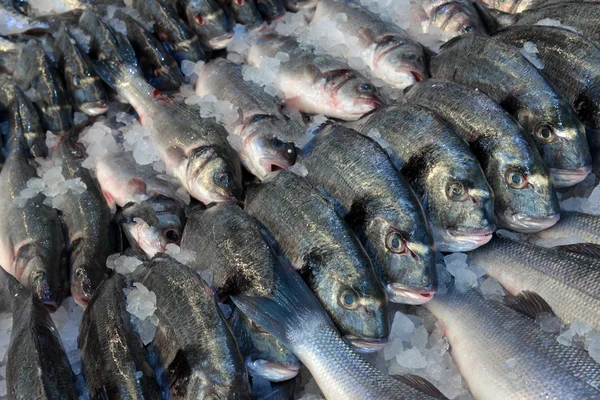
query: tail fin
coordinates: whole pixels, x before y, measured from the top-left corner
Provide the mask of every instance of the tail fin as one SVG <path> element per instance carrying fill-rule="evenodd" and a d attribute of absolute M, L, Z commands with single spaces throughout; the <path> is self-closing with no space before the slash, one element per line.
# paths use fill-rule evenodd
<path fill-rule="evenodd" d="M 310 321 L 321 318 L 324 323 L 333 324 L 320 303 L 296 271 L 285 261 L 278 264 L 275 268 L 275 287 L 270 297 L 259 297 L 239 296 L 231 297 L 238 308 L 254 322 L 276 338 L 287 347 L 292 347 L 289 334 L 292 330 L 300 328 Z"/>
<path fill-rule="evenodd" d="M 478 2 L 473 2 L 474 6 L 477 10 L 477 11 L 485 26 L 488 33 L 491 34 L 495 33 L 501 29 L 510 26 L 517 22 L 518 18 L 517 14 L 513 14 L 500 11 L 483 5 Z"/>

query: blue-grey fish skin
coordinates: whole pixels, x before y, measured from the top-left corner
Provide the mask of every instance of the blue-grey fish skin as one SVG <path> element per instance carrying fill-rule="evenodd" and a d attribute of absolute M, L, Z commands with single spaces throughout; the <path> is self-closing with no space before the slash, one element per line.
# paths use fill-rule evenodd
<path fill-rule="evenodd" d="M 286 10 L 285 9 L 284 0 L 256 0 L 258 10 L 266 21 L 271 21 L 281 17 L 285 14 Z"/>
<path fill-rule="evenodd" d="M 432 58 L 430 65 L 433 77 L 447 79 L 479 89 L 503 106 L 535 140 L 540 154 L 553 173 L 555 185 L 561 187 L 574 185 L 584 179 L 591 171 L 591 158 L 584 127 L 566 98 L 551 85 L 535 67 L 522 56 L 517 48 L 508 45 L 497 39 L 482 35 L 463 35 L 446 43 L 439 54 Z"/>
<path fill-rule="evenodd" d="M 473 4 L 467 0 L 423 0 L 420 4 L 429 22 L 445 32 L 446 36 L 450 37 L 454 37 L 469 33 L 477 33 L 486 34 L 486 27 Z"/>
<path fill-rule="evenodd" d="M 262 16 L 259 12 L 257 7 L 256 0 L 229 0 L 229 7 L 237 23 L 244 25 L 248 29 L 252 29 L 260 26 L 263 24 L 264 20 Z"/>
<path fill-rule="evenodd" d="M 180 0 L 179 3 L 188 24 L 197 35 L 205 49 L 216 50 L 225 48 L 233 39 L 233 29 L 235 21 L 233 16 L 220 0 Z"/>
<path fill-rule="evenodd" d="M 540 241 L 551 240 L 556 241 L 555 245 L 566 245 L 580 243 L 588 243 L 596 245 L 600 245 L 600 216 L 571 211 L 562 211 L 560 221 L 551 228 L 537 233 L 534 239 L 529 238 L 534 244 L 539 239 Z"/>

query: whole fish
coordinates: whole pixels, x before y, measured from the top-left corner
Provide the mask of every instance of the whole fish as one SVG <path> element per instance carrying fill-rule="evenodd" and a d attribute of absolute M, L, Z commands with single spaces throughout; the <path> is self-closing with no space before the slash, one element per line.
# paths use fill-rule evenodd
<path fill-rule="evenodd" d="M 17 34 L 32 30 L 44 30 L 49 28 L 48 24 L 43 21 L 39 21 L 21 13 L 16 9 L 10 0 L 0 0 L 0 35 L 8 35 Z"/>
<path fill-rule="evenodd" d="M 185 80 L 175 60 L 157 38 L 132 17 L 121 10 L 115 10 L 114 17 L 124 22 L 127 28 L 127 37 L 133 47 L 142 70 L 147 81 L 154 87 L 162 91 L 174 91 L 178 89 Z"/>
<path fill-rule="evenodd" d="M 150 258 L 160 252 L 166 252 L 166 246 L 171 243 L 179 245 L 183 231 L 184 224 L 186 219 L 184 205 L 177 195 L 180 186 L 171 181 L 168 177 L 159 176 L 156 170 L 150 165 L 141 165 L 136 162 L 131 153 L 109 153 L 104 157 L 98 158 L 96 166 L 96 177 L 101 187 L 102 193 L 109 206 L 114 211 L 117 205 L 122 208 L 122 219 L 121 224 L 124 232 L 132 246 L 136 245 Z"/>
<path fill-rule="evenodd" d="M 70 190 L 64 195 L 61 207 L 61 218 L 65 223 L 68 240 L 71 294 L 79 305 L 86 306 L 97 287 L 105 277 L 107 257 L 119 250 L 118 242 L 119 234 L 118 228 L 113 224 L 110 209 L 103 197 L 102 192 L 97 182 L 92 176 L 89 170 L 81 165 L 88 156 L 77 142 L 77 135 L 75 131 L 63 136 L 53 152 L 52 159 L 57 163 L 61 162 L 62 174 L 66 180 L 77 179 L 85 186 L 85 190 L 81 193 Z"/>
<path fill-rule="evenodd" d="M 589 324 L 595 329 L 600 328 L 600 264 L 597 260 L 515 241 L 504 238 L 494 238 L 488 245 L 469 253 L 469 257 L 489 275 L 497 279 L 510 294 L 517 295 L 524 291 L 534 292 L 543 298 L 550 306 L 557 316 L 567 322 L 581 321 Z"/>
<path fill-rule="evenodd" d="M 511 113 L 526 131 L 534 138 L 540 154 L 552 172 L 556 187 L 571 186 L 583 180 L 591 170 L 591 158 L 585 135 L 585 130 L 568 101 L 550 84 L 544 78 L 537 69 L 522 56 L 517 49 L 498 40 L 484 35 L 466 35 L 452 39 L 444 45 L 441 52 L 430 60 L 432 77 L 449 79 L 481 90 Z"/>
<path fill-rule="evenodd" d="M 263 25 L 264 21 L 261 14 L 260 14 L 255 0 L 229 0 L 228 5 L 235 19 L 239 24 L 243 25 L 248 29 L 252 29 L 257 28 Z"/>
<path fill-rule="evenodd" d="M 235 24 L 234 18 L 220 0 L 176 0 L 183 16 L 185 15 L 187 23 L 198 36 L 203 46 L 209 50 L 224 49 L 233 39 L 233 28 Z"/>
<path fill-rule="evenodd" d="M 366 399 L 425 400 L 442 397 L 430 383 L 421 378 L 414 379 L 421 387 L 428 390 L 428 395 L 380 371 L 353 350 L 340 336 L 333 323 L 317 299 L 298 274 L 288 267 L 280 266 L 275 271 L 276 289 L 271 297 L 252 297 L 246 296 L 232 297 L 238 308 L 263 329 L 278 339 L 296 355 L 312 374 L 326 399 L 331 400 L 337 399 L 358 400 Z"/>
<path fill-rule="evenodd" d="M 493 193 L 476 158 L 471 152 L 467 144 L 442 120 L 432 112 L 422 107 L 414 105 L 396 105 L 382 108 L 369 116 L 348 126 L 364 134 L 374 131 L 375 135 L 379 134 L 384 141 L 383 146 L 412 186 L 421 201 L 433 233 L 437 249 L 443 251 L 465 251 L 473 249 L 489 241 L 495 228 L 494 203 Z"/>
<path fill-rule="evenodd" d="M 121 49 L 120 62 L 109 60 L 94 63 L 98 73 L 105 82 L 111 86 L 133 106 L 140 117 L 141 125 L 150 131 L 152 139 L 160 154 L 169 174 L 177 178 L 192 196 L 206 204 L 223 201 L 238 199 L 242 198 L 241 168 L 236 154 L 227 141 L 227 131 L 213 119 L 202 118 L 198 109 L 183 103 L 176 103 L 174 99 L 157 90 L 147 83 L 141 74 L 131 47 L 126 46 Z"/>
<path fill-rule="evenodd" d="M 494 194 L 494 208 L 499 225 L 520 232 L 536 232 L 554 225 L 560 217 L 558 200 L 556 196 L 549 171 L 531 140 L 512 117 L 484 93 L 466 86 L 445 80 L 432 79 L 413 86 L 406 94 L 409 102 L 428 108 L 447 121 L 454 131 L 470 144 L 473 152 L 479 160 Z"/>
<path fill-rule="evenodd" d="M 485 300 L 478 294 L 473 291 L 463 294 L 455 290 L 445 296 L 437 296 L 426 306 L 443 325 L 444 334 L 450 342 L 452 357 L 462 375 L 465 379 L 473 396 L 477 399 L 506 399 L 511 398 L 534 399 L 543 399 L 554 398 L 558 399 L 577 398 L 596 399 L 600 398 L 600 392 L 588 384 L 585 368 L 594 368 L 596 372 L 591 374 L 597 386 L 599 369 L 584 350 L 560 345 L 552 335 L 542 331 L 535 321 L 495 301 Z"/>
<path fill-rule="evenodd" d="M 289 60 L 281 63 L 277 73 L 277 80 L 278 88 L 284 93 L 286 103 L 293 106 L 306 113 L 324 114 L 331 117 L 349 120 L 356 120 L 380 106 L 383 102 L 375 86 L 357 72 L 349 68 L 346 64 L 326 55 L 316 55 L 311 51 L 301 48 L 295 38 L 275 35 L 265 35 L 252 44 L 247 59 L 249 64 L 259 67 L 263 58 L 275 58 L 278 53 L 284 53 L 289 56 Z"/>
<path fill-rule="evenodd" d="M 307 9 L 315 7 L 318 4 L 319 0 L 283 0 L 286 8 L 287 10 L 295 12 L 299 11 L 303 9 Z"/>
<path fill-rule="evenodd" d="M 600 163 L 600 157 L 595 157 L 600 149 L 600 70 L 596 67 L 600 61 L 600 49 L 592 42 L 580 35 L 567 29 L 545 26 L 513 26 L 505 29 L 496 34 L 496 38 L 515 47 L 522 48 L 526 42 L 534 42 L 537 48 L 537 56 L 545 65 L 541 72 L 567 99 L 577 113 L 579 118 L 585 125 L 590 150 L 596 164 Z"/>
<path fill-rule="evenodd" d="M 26 199 L 20 197 L 21 191 L 27 188 L 27 182 L 33 178 L 38 178 L 36 171 L 37 166 L 29 156 L 29 151 L 24 135 L 28 121 L 23 121 L 17 107 L 11 104 L 9 116 L 9 138 L 8 155 L 0 175 L 0 220 L 4 221 L 0 226 L 1 249 L 0 254 L 0 266 L 14 276 L 26 287 L 32 290 L 52 312 L 56 310 L 67 291 L 68 281 L 66 274 L 66 252 L 60 223 L 56 210 L 44 204 L 45 196 L 39 193 L 34 197 Z M 3 80 L 0 84 L 0 90 L 16 90 L 9 81 Z"/>
<path fill-rule="evenodd" d="M 54 52 L 59 69 L 63 72 L 67 92 L 75 109 L 89 116 L 96 116 L 105 113 L 108 109 L 106 94 L 102 82 L 95 72 L 89 58 L 85 52 L 80 49 L 71 36 L 65 25 L 59 31 L 55 38 L 55 43 Z"/>
<path fill-rule="evenodd" d="M 198 37 L 177 15 L 176 11 L 171 7 L 160 0 L 133 0 L 133 6 L 141 15 L 146 20 L 152 21 L 153 31 L 160 41 L 161 40 L 179 64 L 184 60 L 195 62 L 205 59 L 205 55 L 200 45 Z"/>
<path fill-rule="evenodd" d="M 174 398 L 210 398 L 249 399 L 247 376 L 243 361 L 234 337 L 214 298 L 212 291 L 196 272 L 167 256 L 156 256 L 143 268 L 139 268 L 139 281 L 157 296 L 156 309 L 154 314 L 158 319 L 158 325 L 153 343 L 161 363 L 165 366 L 167 377 L 171 387 L 171 393 Z"/>
<path fill-rule="evenodd" d="M 445 32 L 446 36 L 449 38 L 469 33 L 477 33 L 486 34 L 485 26 L 472 2 L 465 0 L 456 0 L 452 1 L 446 0 L 426 0 L 419 2 L 424 14 L 424 18 L 432 24 Z"/>
<path fill-rule="evenodd" d="M 537 245 L 541 245 L 545 247 L 564 246 L 583 243 L 583 244 L 600 245 L 600 216 L 568 211 L 561 211 L 561 220 L 551 228 L 537 233 L 534 237 L 530 237 L 530 241 Z"/>
<path fill-rule="evenodd" d="M 8 399 L 34 399 L 77 400 L 79 397 L 73 373 L 53 320 L 37 295 L 19 284 L 15 279 L 0 271 L 0 275 L 12 298 L 12 307 L 13 321 L 10 342 L 7 352 L 6 377 L 7 393 Z"/>
<path fill-rule="evenodd" d="M 370 69 L 373 76 L 386 82 L 395 88 L 402 89 L 424 79 L 427 75 L 424 52 L 420 44 L 409 36 L 407 32 L 394 24 L 385 22 L 377 15 L 369 11 L 358 3 L 329 0 L 322 0 L 318 3 L 312 23 L 318 22 L 326 19 L 334 20 L 337 14 L 345 14 L 347 18 L 342 21 L 336 21 L 337 29 L 345 35 L 358 37 L 361 50 L 361 58 Z"/>
<path fill-rule="evenodd" d="M 387 316 L 387 298 L 385 290 L 379 282 L 369 258 L 356 237 L 336 213 L 334 206 L 305 180 L 291 172 L 279 171 L 259 185 L 249 188 L 244 210 L 262 223 L 278 243 L 283 253 L 297 270 L 304 274 L 308 283 L 340 330 L 353 345 L 366 351 L 381 348 L 389 333 L 389 324 Z"/>
<path fill-rule="evenodd" d="M 60 75 L 48 57 L 40 44 L 31 39 L 23 48 L 13 75 L 13 77 L 22 89 L 27 90 L 33 90 L 34 101 L 39 110 L 44 129 L 57 132 L 69 129 L 72 125 L 72 108 L 70 104 Z"/>
<path fill-rule="evenodd" d="M 204 66 L 198 78 L 196 89 L 196 94 L 200 96 L 212 95 L 219 99 L 230 103 L 237 108 L 240 114 L 240 118 L 228 127 L 229 133 L 241 138 L 243 142 L 240 158 L 248 170 L 260 179 L 264 179 L 268 173 L 278 169 L 284 169 L 294 164 L 296 159 L 296 152 L 293 141 L 304 135 L 304 130 L 300 125 L 285 119 L 280 106 L 276 99 L 264 92 L 262 88 L 252 82 L 243 79 L 241 66 L 225 59 L 216 59 Z"/>
<path fill-rule="evenodd" d="M 256 0 L 258 10 L 261 13 L 265 20 L 270 21 L 277 19 L 283 16 L 286 11 L 284 1 L 286 0 Z"/>
<path fill-rule="evenodd" d="M 157 399 L 161 398 L 161 391 L 154 372 L 148 360 L 144 344 L 130 321 L 130 313 L 126 310 L 127 300 L 124 290 L 127 286 L 124 278 L 116 272 L 110 277 L 101 284 L 85 310 L 79 330 L 78 341 L 78 348 L 81 349 L 83 372 L 92 398 L 118 398 Z M 143 373 L 140 379 L 135 375 L 139 372 Z"/>
<path fill-rule="evenodd" d="M 421 304 L 431 299 L 436 290 L 437 280 L 435 265 L 435 246 L 423 210 L 411 188 L 395 167 L 384 150 L 375 141 L 352 130 L 339 125 L 335 125 L 318 134 L 307 146 L 300 162 L 307 170 L 306 179 L 312 184 L 323 188 L 340 203 L 345 214 L 344 218 L 354 230 L 370 256 L 380 280 L 387 291 L 390 301 L 411 304 Z"/>

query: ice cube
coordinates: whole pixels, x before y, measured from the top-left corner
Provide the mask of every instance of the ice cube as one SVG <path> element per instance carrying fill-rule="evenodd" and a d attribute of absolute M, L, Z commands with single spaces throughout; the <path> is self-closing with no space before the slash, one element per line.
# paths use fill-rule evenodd
<path fill-rule="evenodd" d="M 497 280 L 491 277 L 490 277 L 481 282 L 480 288 L 484 298 L 489 300 L 492 299 L 501 299 L 504 295 L 504 290 Z"/>
<path fill-rule="evenodd" d="M 181 70 L 183 74 L 187 77 L 191 76 L 194 72 L 195 64 L 196 63 L 188 60 L 183 60 L 181 63 Z"/>
<path fill-rule="evenodd" d="M 415 369 L 419 369 L 427 367 L 427 361 L 421 353 L 417 348 L 412 348 L 398 354 L 396 357 L 398 364 L 406 368 Z"/>
<path fill-rule="evenodd" d="M 405 341 L 409 341 L 415 329 L 414 323 L 404 314 L 399 311 L 395 313 L 392 324 L 389 337 L 390 340 L 398 338 Z"/>

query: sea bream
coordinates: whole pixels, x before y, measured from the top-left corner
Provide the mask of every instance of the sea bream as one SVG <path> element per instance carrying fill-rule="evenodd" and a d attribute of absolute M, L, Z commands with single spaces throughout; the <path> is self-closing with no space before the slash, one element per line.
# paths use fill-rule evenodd
<path fill-rule="evenodd" d="M 244 80 L 241 66 L 225 59 L 216 59 L 205 65 L 200 73 L 196 87 L 196 94 L 200 96 L 211 95 L 222 101 L 227 101 L 237 108 L 240 117 L 228 127 L 229 133 L 242 139 L 242 148 L 240 157 L 246 168 L 259 179 L 263 179 L 272 171 L 286 168 L 294 164 L 296 159 L 295 140 L 300 140 L 304 134 L 304 128 L 296 122 L 286 119 L 277 100 L 263 91 L 261 87 L 250 81 Z"/>
<path fill-rule="evenodd" d="M 482 35 L 463 35 L 446 43 L 439 54 L 432 58 L 430 65 L 432 77 L 447 79 L 479 89 L 485 93 L 509 112 L 534 139 L 542 158 L 552 172 L 556 187 L 571 186 L 583 180 L 591 170 L 591 158 L 585 135 L 585 129 L 567 100 L 553 85 L 549 84 L 540 72 L 515 47 L 508 45 L 497 39 Z"/>
<path fill-rule="evenodd" d="M 142 126 L 150 132 L 152 140 L 160 154 L 169 174 L 177 178 L 190 194 L 195 198 L 206 204 L 242 198 L 241 167 L 236 153 L 227 142 L 227 131 L 212 118 L 202 118 L 198 109 L 184 103 L 177 103 L 175 99 L 159 91 L 146 82 L 140 70 L 131 46 L 122 46 L 119 58 L 94 62 L 95 67 L 101 78 L 127 100 L 135 109 L 139 116 Z"/>
<path fill-rule="evenodd" d="M 441 119 L 428 109 L 415 105 L 400 104 L 382 108 L 359 121 L 347 125 L 359 132 L 383 139 L 382 145 L 413 188 L 422 204 L 432 230 L 437 248 L 442 251 L 467 251 L 486 243 L 490 240 L 495 229 L 494 201 L 493 193 L 488 184 L 481 166 L 467 144 Z"/>
<path fill-rule="evenodd" d="M 500 226 L 520 232 L 536 232 L 554 225 L 560 217 L 558 200 L 555 192 L 551 175 L 541 158 L 533 142 L 510 115 L 484 93 L 466 86 L 445 80 L 431 79 L 410 88 L 406 94 L 409 102 L 428 108 L 447 121 L 458 135 L 469 143 L 473 152 L 480 162 L 494 194 L 494 208 Z"/>
<path fill-rule="evenodd" d="M 380 280 L 387 291 L 390 301 L 411 304 L 421 304 L 431 299 L 436 290 L 437 280 L 435 265 L 435 247 L 431 232 L 422 208 L 414 192 L 392 163 L 384 149 L 372 139 L 340 125 L 334 125 L 324 129 L 306 146 L 299 163 L 307 169 L 306 179 L 315 186 L 322 187 L 327 193 L 338 201 L 343 210 L 345 220 L 355 232 L 370 256 Z"/>
<path fill-rule="evenodd" d="M 346 15 L 346 19 L 336 21 L 337 29 L 345 35 L 358 37 L 361 48 L 360 57 L 370 69 L 373 76 L 384 81 L 395 88 L 402 89 L 426 78 L 428 74 L 426 69 L 423 49 L 417 41 L 411 38 L 407 32 L 394 24 L 384 21 L 377 15 L 369 11 L 358 3 L 353 2 L 330 0 L 320 0 L 318 4 L 312 21 L 312 25 L 324 19 L 335 19 L 337 15 L 342 14 Z"/>
<path fill-rule="evenodd" d="M 469 33 L 477 33 L 486 34 L 485 26 L 472 2 L 467 0 L 422 0 L 417 7 L 420 6 L 424 15 L 422 18 L 445 32 L 446 37 L 450 38 Z"/>
<path fill-rule="evenodd" d="M 286 103 L 293 106 L 306 113 L 323 114 L 330 117 L 348 120 L 356 120 L 380 106 L 383 102 L 376 87 L 365 78 L 346 64 L 326 55 L 316 55 L 309 49 L 302 48 L 295 38 L 271 34 L 262 36 L 252 44 L 247 57 L 248 63 L 259 68 L 264 58 L 276 58 L 278 53 L 286 53 L 290 59 L 280 63 L 276 76 L 278 87 L 284 94 Z"/>

